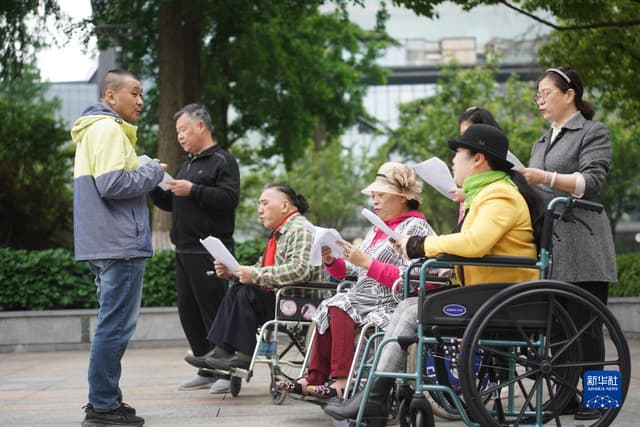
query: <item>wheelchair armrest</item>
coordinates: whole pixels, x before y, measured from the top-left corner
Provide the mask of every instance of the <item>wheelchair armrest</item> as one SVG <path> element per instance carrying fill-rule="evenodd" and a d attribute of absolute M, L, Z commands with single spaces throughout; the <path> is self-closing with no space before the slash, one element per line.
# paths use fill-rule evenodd
<path fill-rule="evenodd" d="M 476 264 L 493 264 L 516 265 L 536 266 L 538 260 L 534 258 L 513 256 L 489 255 L 478 258 L 468 258 L 446 254 L 438 254 L 435 259 L 439 261 L 455 264 L 471 263 Z"/>
<path fill-rule="evenodd" d="M 324 289 L 335 290 L 338 286 L 336 283 L 327 281 L 311 281 L 309 282 L 301 283 L 282 286 L 281 289 L 286 288 L 308 289 Z"/>
<path fill-rule="evenodd" d="M 339 293 L 344 292 L 348 292 L 350 288 L 352 288 L 355 283 L 355 280 L 351 280 L 347 279 L 341 281 L 337 286 L 337 292 Z"/>

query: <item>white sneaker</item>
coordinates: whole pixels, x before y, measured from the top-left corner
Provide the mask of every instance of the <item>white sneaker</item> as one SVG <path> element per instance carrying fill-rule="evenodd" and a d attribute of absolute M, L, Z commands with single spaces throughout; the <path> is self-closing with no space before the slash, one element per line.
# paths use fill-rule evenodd
<path fill-rule="evenodd" d="M 183 383 L 177 386 L 180 390 L 185 391 L 201 389 L 210 387 L 212 383 L 216 382 L 216 377 L 207 377 L 199 375 L 195 375 L 194 377 Z"/>
<path fill-rule="evenodd" d="M 211 394 L 222 394 L 229 393 L 230 391 L 230 381 L 229 379 L 219 378 L 211 386 L 209 392 Z"/>

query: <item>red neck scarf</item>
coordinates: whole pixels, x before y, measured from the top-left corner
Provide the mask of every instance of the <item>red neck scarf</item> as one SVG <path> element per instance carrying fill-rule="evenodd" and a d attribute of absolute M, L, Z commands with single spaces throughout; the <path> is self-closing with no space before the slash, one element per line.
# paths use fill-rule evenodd
<path fill-rule="evenodd" d="M 420 212 L 416 210 L 411 210 L 389 220 L 383 222 L 393 230 L 401 223 L 405 220 L 409 218 L 414 217 L 422 219 L 426 221 L 426 217 Z M 384 232 L 376 227 L 374 227 L 375 231 L 375 235 L 371 243 L 373 246 L 378 240 L 384 239 L 388 237 Z"/>
<path fill-rule="evenodd" d="M 285 222 L 293 215 L 299 211 L 295 210 L 290 213 L 286 215 L 276 227 L 269 237 L 263 256 L 262 265 L 264 267 L 273 266 L 275 263 L 276 245 L 277 243 L 276 238 L 276 234 Z"/>

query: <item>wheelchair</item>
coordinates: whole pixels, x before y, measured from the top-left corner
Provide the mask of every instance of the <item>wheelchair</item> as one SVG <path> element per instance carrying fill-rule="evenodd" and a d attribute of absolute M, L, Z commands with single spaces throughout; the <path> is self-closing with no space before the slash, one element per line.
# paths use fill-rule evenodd
<path fill-rule="evenodd" d="M 550 202 L 546 210 L 538 259 L 504 256 L 490 256 L 474 259 L 443 255 L 413 264 L 420 267 L 417 337 L 388 337 L 379 343 L 372 363 L 360 366 L 361 373 L 368 370 L 368 380 L 364 385 L 362 402 L 357 418 L 349 421 L 349 425 L 363 425 L 364 409 L 371 386 L 376 378 L 399 378 L 403 383 L 395 397 L 399 402 L 398 416 L 401 426 L 434 426 L 435 422 L 432 408 L 424 395 L 437 396 L 439 403 L 470 426 L 511 426 L 576 425 L 562 414 L 568 404 L 578 398 L 590 408 L 598 409 L 600 415 L 590 426 L 609 426 L 620 411 L 628 391 L 631 367 L 629 348 L 617 320 L 599 299 L 575 285 L 547 279 L 551 262 L 553 227 L 556 221 L 581 221 L 573 215 L 574 208 L 602 212 L 602 205 L 567 197 L 558 197 Z M 428 269 L 456 267 L 465 265 L 499 267 L 530 268 L 539 270 L 541 279 L 522 283 L 498 283 L 425 292 L 425 285 Z M 396 341 L 404 348 L 416 343 L 415 372 L 384 372 L 376 370 L 381 351 L 387 343 Z M 607 353 L 603 360 L 583 361 L 580 337 L 601 325 Z M 576 326 L 565 307 L 569 302 L 591 314 L 588 324 Z M 434 381 L 424 372 L 428 354 L 438 361 Z M 457 348 L 455 362 L 443 363 L 442 349 L 448 346 Z M 458 379 L 458 387 L 454 388 L 450 381 L 453 376 Z M 414 390 L 407 389 L 406 382 L 414 383 Z M 602 395 L 597 395 L 597 390 L 610 390 Z"/>
<path fill-rule="evenodd" d="M 373 359 L 375 348 L 375 341 L 370 342 L 371 337 L 378 337 L 381 333 L 375 323 L 367 323 L 356 327 L 356 335 L 354 355 L 347 378 L 347 383 L 343 393 L 344 398 L 351 397 L 358 389 L 358 385 L 363 382 L 358 370 L 359 364 L 369 362 Z M 299 370 L 295 376 L 284 374 L 283 376 L 291 380 L 304 376 L 307 370 L 310 356 L 310 352 L 306 352 L 301 365 L 295 364 Z M 450 285 L 450 275 L 441 277 L 433 275 L 429 275 L 429 284 L 433 287 L 438 287 Z M 355 282 L 356 277 L 349 277 L 333 287 L 334 293 L 347 292 Z M 324 399 L 308 396 L 290 395 L 295 399 L 322 406 L 328 402 Z M 309 337 L 307 349 L 313 348 L 315 333 L 315 324 L 306 322 L 304 326 L 308 327 L 307 337 Z M 276 404 L 282 403 L 288 394 L 285 390 L 272 389 L 272 396 Z M 393 286 L 393 296 L 399 303 L 398 290 L 405 281 L 400 277 Z M 416 281 L 413 289 L 417 292 L 418 285 Z M 265 323 L 263 330 L 269 325 Z"/>
<path fill-rule="evenodd" d="M 333 294 L 339 290 L 339 285 L 331 282 L 310 282 L 280 287 L 276 292 L 275 309 L 274 319 L 267 321 L 262 325 L 257 333 L 257 344 L 254 350 L 248 370 L 237 368 L 226 371 L 215 371 L 216 373 L 230 375 L 230 394 L 236 398 L 240 393 L 243 379 L 250 382 L 257 364 L 267 364 L 270 371 L 269 393 L 273 403 L 279 405 L 286 399 L 286 393 L 275 386 L 283 378 L 294 380 L 302 375 L 308 353 L 307 349 L 312 347 L 308 336 L 312 323 L 311 319 L 319 303 L 325 298 Z"/>

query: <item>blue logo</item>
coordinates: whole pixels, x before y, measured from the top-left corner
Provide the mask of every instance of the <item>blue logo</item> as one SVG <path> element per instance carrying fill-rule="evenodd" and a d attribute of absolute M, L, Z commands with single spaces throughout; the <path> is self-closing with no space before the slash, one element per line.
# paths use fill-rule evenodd
<path fill-rule="evenodd" d="M 456 304 L 449 304 L 445 306 L 444 306 L 442 310 L 444 314 L 455 317 L 463 316 L 467 311 L 466 307 L 462 305 Z"/>
<path fill-rule="evenodd" d="M 622 387 L 620 371 L 586 371 L 583 376 L 583 380 L 584 394 L 583 401 L 586 407 L 593 409 L 607 409 L 620 407 L 622 403 L 622 396 L 621 391 Z"/>

